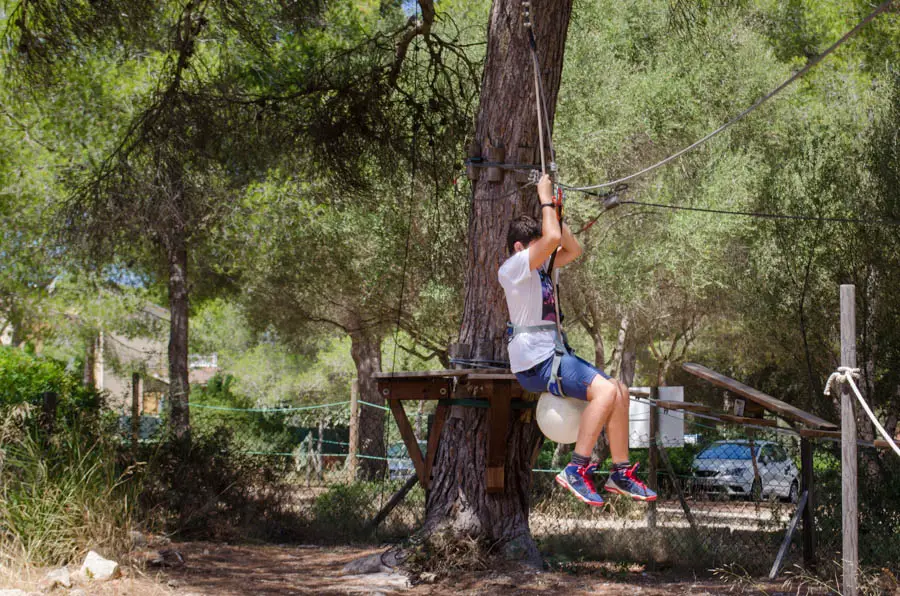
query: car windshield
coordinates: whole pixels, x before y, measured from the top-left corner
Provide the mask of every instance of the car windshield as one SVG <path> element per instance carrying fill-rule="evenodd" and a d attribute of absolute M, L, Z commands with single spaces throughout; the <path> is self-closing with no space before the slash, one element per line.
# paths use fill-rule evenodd
<path fill-rule="evenodd" d="M 745 444 L 727 443 L 713 444 L 698 455 L 698 459 L 726 459 L 747 460 L 751 459 L 750 445 Z M 756 446 L 753 451 L 759 451 Z"/>

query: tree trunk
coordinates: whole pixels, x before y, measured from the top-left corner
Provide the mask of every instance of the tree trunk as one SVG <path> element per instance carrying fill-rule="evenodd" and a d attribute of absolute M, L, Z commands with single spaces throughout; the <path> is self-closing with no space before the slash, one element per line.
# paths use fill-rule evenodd
<path fill-rule="evenodd" d="M 179 442 L 189 442 L 190 438 L 188 349 L 189 299 L 187 275 L 188 261 L 186 241 L 181 230 L 174 230 L 172 234 L 168 251 L 169 271 L 170 333 L 168 348 L 169 372 L 169 405 L 170 427 L 173 438 Z"/>
<path fill-rule="evenodd" d="M 530 462 L 542 435 L 534 422 L 523 423 L 514 409 L 506 435 L 505 483 L 503 493 L 486 493 L 486 468 L 488 437 L 488 413 L 485 409 L 454 406 L 444 429 L 435 467 L 435 476 L 426 506 L 425 533 L 448 527 L 496 546 L 508 557 L 540 565 L 541 557 L 529 533 L 528 514 L 531 479 Z M 485 156 L 489 146 L 504 146 L 508 162 L 521 161 L 531 156 L 532 163 L 540 163 L 537 148 L 538 133 L 532 63 L 527 32 L 523 25 L 522 4 L 517 0 L 494 0 L 491 11 L 486 58 L 475 139 Z M 505 359 L 505 326 L 508 316 L 503 292 L 497 280 L 497 270 L 507 257 L 505 239 L 509 220 L 524 210 L 513 174 L 507 173 L 502 183 L 488 182 L 484 174 L 475 184 L 475 195 L 468 227 L 467 262 L 464 311 L 459 341 L 473 347 L 471 358 Z M 552 123 L 563 63 L 563 54 L 572 0 L 532 0 L 532 15 L 543 72 L 542 77 Z M 528 213 L 537 211 L 532 191 Z M 522 146 L 530 146 L 529 155 L 519 151 Z"/>
<path fill-rule="evenodd" d="M 376 458 L 384 458 L 386 453 L 384 438 L 384 410 L 360 403 L 359 408 L 359 445 L 358 452 L 361 457 L 357 469 L 358 479 L 374 479 L 383 477 L 385 469 L 385 460 Z M 360 401 L 378 405 L 384 405 L 383 396 L 378 392 L 373 374 L 381 371 L 381 336 L 363 331 L 355 331 L 350 334 L 351 338 L 351 355 L 356 366 Z"/>
<path fill-rule="evenodd" d="M 628 335 L 628 331 L 630 324 L 630 319 L 627 313 L 621 317 L 617 338 L 616 345 L 613 352 L 609 371 L 609 375 L 614 378 L 618 377 L 622 366 L 623 354 L 625 350 L 625 346 Z"/>
<path fill-rule="evenodd" d="M 83 386 L 94 389 L 95 385 L 95 376 L 94 372 L 95 364 L 95 357 L 97 338 L 92 335 L 89 341 L 86 342 L 85 351 L 85 359 L 83 371 Z"/>

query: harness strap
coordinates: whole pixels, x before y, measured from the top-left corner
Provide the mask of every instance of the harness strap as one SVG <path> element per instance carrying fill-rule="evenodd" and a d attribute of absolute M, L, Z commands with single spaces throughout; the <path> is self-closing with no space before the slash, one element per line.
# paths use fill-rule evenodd
<path fill-rule="evenodd" d="M 546 332 L 553 332 L 555 345 L 553 359 L 551 365 L 550 379 L 548 383 L 547 390 L 554 395 L 561 397 L 567 397 L 563 392 L 559 374 L 562 357 L 569 353 L 566 344 L 565 338 L 563 334 L 559 332 L 557 323 L 551 322 L 528 326 L 518 326 L 508 322 L 507 324 L 508 332 L 512 338 L 521 333 Z"/>

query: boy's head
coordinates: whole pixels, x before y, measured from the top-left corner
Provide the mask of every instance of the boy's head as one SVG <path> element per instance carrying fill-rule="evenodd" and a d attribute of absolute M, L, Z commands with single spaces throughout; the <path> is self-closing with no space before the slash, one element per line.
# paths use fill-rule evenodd
<path fill-rule="evenodd" d="M 510 223 L 507 238 L 507 245 L 509 253 L 513 254 L 525 249 L 531 243 L 541 237 L 541 225 L 535 218 L 525 215 L 513 219 Z"/>

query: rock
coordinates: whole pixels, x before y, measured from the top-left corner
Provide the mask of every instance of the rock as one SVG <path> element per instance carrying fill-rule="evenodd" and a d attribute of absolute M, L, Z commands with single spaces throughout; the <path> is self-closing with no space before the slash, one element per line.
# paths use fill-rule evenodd
<path fill-rule="evenodd" d="M 432 584 L 436 582 L 437 578 L 437 574 L 432 572 L 424 572 L 420 574 L 419 579 L 420 582 L 428 584 Z"/>
<path fill-rule="evenodd" d="M 65 567 L 61 567 L 47 573 L 39 582 L 39 589 L 43 592 L 49 592 L 53 590 L 58 586 L 68 589 L 72 586 L 71 578 L 68 569 Z"/>
<path fill-rule="evenodd" d="M 393 569 L 383 563 L 382 556 L 383 553 L 377 553 L 365 556 L 354 560 L 346 564 L 342 569 L 343 573 L 348 575 L 371 574 L 378 573 L 389 572 Z"/>
<path fill-rule="evenodd" d="M 117 562 L 106 559 L 94 551 L 90 551 L 87 556 L 78 573 L 79 576 L 91 580 L 102 581 L 116 578 L 120 575 L 121 571 Z"/>

